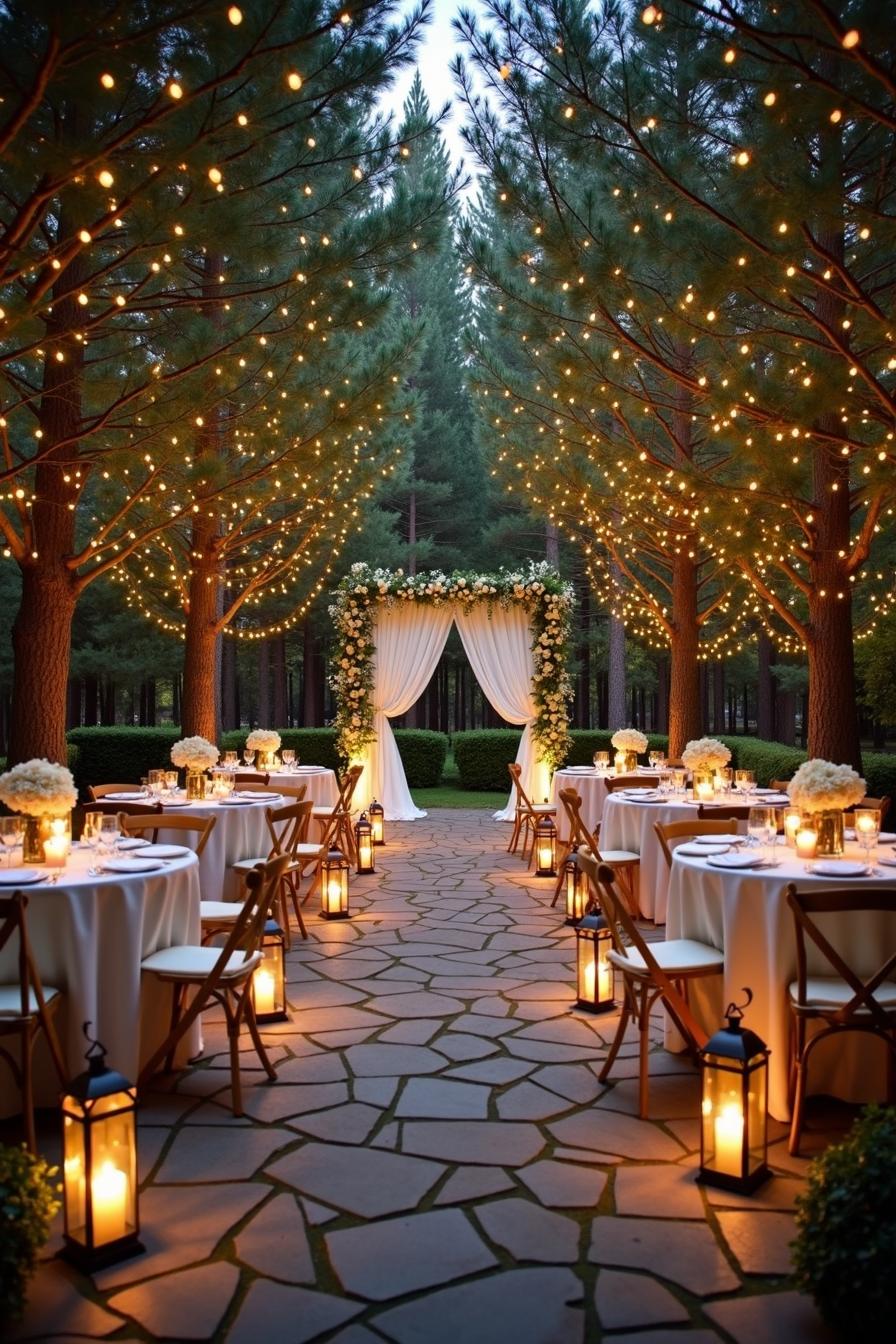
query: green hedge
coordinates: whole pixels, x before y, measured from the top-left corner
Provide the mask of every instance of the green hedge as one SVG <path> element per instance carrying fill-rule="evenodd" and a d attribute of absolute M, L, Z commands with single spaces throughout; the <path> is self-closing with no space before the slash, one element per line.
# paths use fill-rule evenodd
<path fill-rule="evenodd" d="M 70 761 L 79 789 L 84 791 L 88 785 L 114 782 L 135 783 L 151 769 L 170 765 L 170 748 L 183 735 L 179 727 L 166 726 L 159 728 L 110 727 L 77 728 L 69 733 Z M 448 747 L 447 737 L 440 733 L 422 730 L 397 730 L 395 737 L 411 788 L 436 787 L 440 782 Z M 279 729 L 283 747 L 294 748 L 303 762 L 339 770 L 335 730 L 328 728 Z M 224 732 L 221 742 L 222 750 L 243 750 L 249 730 Z"/>
<path fill-rule="evenodd" d="M 595 751 L 609 751 L 612 759 L 615 750 L 612 746 L 611 739 L 614 730 L 572 730 L 570 734 L 573 743 L 566 765 L 591 765 Z M 668 751 L 668 738 L 666 734 L 645 733 L 648 743 L 647 751 L 653 750 Z M 646 752 L 639 759 L 644 766 L 648 764 Z"/>
<path fill-rule="evenodd" d="M 88 785 L 114 782 L 136 783 L 152 768 L 170 767 L 170 748 L 181 737 L 180 729 L 171 726 L 152 728 L 122 727 L 83 727 L 70 730 L 67 741 L 77 749 L 77 758 L 74 770 L 75 779 L 80 791 L 85 792 Z"/>
<path fill-rule="evenodd" d="M 514 729 L 494 729 L 490 730 L 473 730 L 455 733 L 452 738 L 455 762 L 458 770 L 460 787 L 466 790 L 491 791 L 509 789 L 511 784 L 506 765 L 515 759 L 522 731 Z"/>
<path fill-rule="evenodd" d="M 806 753 L 797 748 L 749 737 L 725 737 L 721 738 L 732 751 L 732 764 L 737 768 L 754 770 L 758 785 L 767 786 L 772 779 L 788 780 L 806 759 Z M 865 752 L 863 756 L 863 775 L 866 780 L 868 795 L 873 797 L 896 796 L 896 754 Z"/>

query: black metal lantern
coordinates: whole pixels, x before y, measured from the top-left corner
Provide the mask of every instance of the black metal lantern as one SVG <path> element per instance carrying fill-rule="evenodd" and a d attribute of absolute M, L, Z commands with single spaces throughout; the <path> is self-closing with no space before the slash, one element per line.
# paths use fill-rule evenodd
<path fill-rule="evenodd" d="M 547 877 L 556 876 L 556 846 L 557 836 L 556 827 L 553 819 L 549 814 L 545 814 L 539 820 L 535 829 L 535 875 Z"/>
<path fill-rule="evenodd" d="M 88 1036 L 89 1022 L 82 1027 L 90 1044 L 85 1056 L 89 1068 L 72 1082 L 60 1101 L 63 1120 L 64 1231 L 65 1257 L 89 1273 L 140 1253 L 145 1249 L 138 1238 L 139 1228 L 136 1132 L 136 1087 L 123 1076 L 106 1066 L 104 1046 Z"/>
<path fill-rule="evenodd" d="M 577 1007 L 592 1013 L 600 1013 L 615 1008 L 613 964 L 608 959 L 613 947 L 612 933 L 605 917 L 599 910 L 583 917 L 576 927 Z"/>
<path fill-rule="evenodd" d="M 699 1052 L 702 1074 L 701 1163 L 698 1179 L 704 1183 L 745 1194 L 751 1193 L 771 1175 L 767 1163 L 767 1110 L 769 1049 L 756 1034 L 742 1026 L 743 1011 L 752 1001 L 752 990 L 745 989 L 746 1001 L 741 1007 L 731 1002 L 726 1010 L 727 1025 L 713 1035 Z"/>
<path fill-rule="evenodd" d="M 261 946 L 262 960 L 253 973 L 252 980 L 252 995 L 256 1020 L 261 1023 L 289 1020 L 286 997 L 285 952 L 285 934 L 274 919 L 269 919 L 265 925 Z"/>
<path fill-rule="evenodd" d="M 362 813 L 354 828 L 357 857 L 356 873 L 361 874 L 369 874 L 375 872 L 373 829 L 366 813 Z"/>
<path fill-rule="evenodd" d="M 563 884 L 565 897 L 566 925 L 576 926 L 584 916 L 589 900 L 589 889 L 588 882 L 578 863 L 577 856 L 578 846 L 573 846 L 563 866 Z"/>
<path fill-rule="evenodd" d="M 327 919 L 340 919 L 349 917 L 349 862 L 340 850 L 335 847 L 330 849 L 321 866 L 321 916 Z"/>
<path fill-rule="evenodd" d="M 368 809 L 368 814 L 372 830 L 373 845 L 383 845 L 385 841 L 384 821 L 385 822 L 384 808 L 375 798 L 371 803 Z"/>

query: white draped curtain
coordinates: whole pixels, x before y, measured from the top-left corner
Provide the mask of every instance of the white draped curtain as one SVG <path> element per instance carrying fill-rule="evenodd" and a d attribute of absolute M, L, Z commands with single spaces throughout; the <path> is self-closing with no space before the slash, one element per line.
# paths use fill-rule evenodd
<path fill-rule="evenodd" d="M 550 784 L 548 768 L 537 761 L 532 732 L 536 709 L 532 694 L 532 659 L 529 614 L 522 606 L 490 607 L 486 601 L 460 610 L 453 604 L 434 606 L 410 602 L 380 607 L 373 630 L 375 649 L 373 697 L 375 740 L 367 746 L 362 761 L 364 768 L 355 797 L 356 806 L 366 809 L 375 797 L 383 805 L 388 819 L 406 821 L 426 816 L 412 801 L 389 719 L 406 712 L 422 694 L 438 663 L 454 618 L 473 672 L 489 702 L 505 720 L 524 727 L 516 758 L 522 769 L 521 784 L 534 802 L 546 797 Z M 515 801 L 512 791 L 508 803 L 495 818 L 513 820 Z"/>
<path fill-rule="evenodd" d="M 380 607 L 373 629 L 375 648 L 373 699 L 375 740 L 367 746 L 362 761 L 364 768 L 355 795 L 355 805 L 366 810 L 374 797 L 383 805 L 387 819 L 404 821 L 415 820 L 426 815 L 412 801 L 389 719 L 407 711 L 420 696 L 431 678 L 445 645 L 453 618 L 452 605 L 433 606 L 410 602 Z"/>
<path fill-rule="evenodd" d="M 532 694 L 533 665 L 529 614 L 522 606 L 492 607 L 484 602 L 458 612 L 456 620 L 463 646 L 477 680 L 493 708 L 508 722 L 524 726 L 516 758 L 521 767 L 521 783 L 531 800 L 539 803 L 547 794 L 550 784 L 548 768 L 537 760 L 532 729 L 537 710 Z M 515 796 L 512 790 L 507 805 L 494 816 L 500 820 L 514 820 Z"/>

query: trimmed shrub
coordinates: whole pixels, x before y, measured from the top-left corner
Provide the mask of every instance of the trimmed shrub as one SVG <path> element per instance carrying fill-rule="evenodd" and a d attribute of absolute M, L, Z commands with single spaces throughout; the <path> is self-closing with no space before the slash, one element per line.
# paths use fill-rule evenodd
<path fill-rule="evenodd" d="M 395 739 L 410 788 L 435 788 L 441 783 L 448 747 L 447 735 L 432 730 L 400 729 L 395 731 Z"/>
<path fill-rule="evenodd" d="M 792 1244 L 796 1286 L 813 1297 L 823 1318 L 841 1337 L 880 1342 L 892 1336 L 896 1302 L 896 1280 L 893 1276 L 896 1236 L 896 1108 L 868 1107 L 842 1143 L 831 1146 L 809 1166 L 806 1193 L 797 1197 L 797 1240 Z"/>
<path fill-rule="evenodd" d="M 336 751 L 336 732 L 330 728 L 284 728 L 276 730 L 281 738 L 281 746 L 295 750 L 301 763 L 318 765 L 339 771 L 340 765 Z M 226 732 L 222 735 L 221 744 L 222 750 L 235 750 L 239 752 L 241 761 L 249 729 L 240 729 Z"/>
<path fill-rule="evenodd" d="M 572 748 L 566 761 L 566 765 L 591 765 L 595 751 L 609 751 L 612 760 L 614 752 L 611 742 L 611 738 L 616 730 L 579 730 L 571 730 Z M 648 741 L 647 751 L 654 750 L 668 751 L 668 737 L 664 734 L 645 734 Z M 646 752 L 639 759 L 643 765 L 648 764 Z"/>
<path fill-rule="evenodd" d="M 510 780 L 506 764 L 515 760 L 522 733 L 517 729 L 493 729 L 489 730 L 472 730 L 455 733 L 452 738 L 455 762 L 457 767 L 460 787 L 467 790 L 492 791 L 510 790 Z"/>
<path fill-rule="evenodd" d="M 69 743 L 76 748 L 77 754 L 73 770 L 79 790 L 85 791 L 88 785 L 113 782 L 136 783 L 152 768 L 171 768 L 170 757 L 171 746 L 182 736 L 179 728 L 172 726 L 146 728 L 122 727 L 82 727 L 71 730 L 68 735 Z"/>

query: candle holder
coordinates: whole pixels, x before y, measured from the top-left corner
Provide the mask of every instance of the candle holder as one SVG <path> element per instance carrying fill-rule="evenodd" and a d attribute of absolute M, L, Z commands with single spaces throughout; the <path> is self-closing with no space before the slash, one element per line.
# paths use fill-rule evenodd
<path fill-rule="evenodd" d="M 372 827 L 366 813 L 362 813 L 354 828 L 357 862 L 356 871 L 359 875 L 375 873 L 375 863 L 373 833 Z"/>
<path fill-rule="evenodd" d="M 796 844 L 796 836 L 798 832 L 802 827 L 802 816 L 798 808 L 788 807 L 783 810 L 783 827 L 786 844 L 793 848 Z"/>
<path fill-rule="evenodd" d="M 321 865 L 320 879 L 321 885 L 321 916 L 326 919 L 342 919 L 349 918 L 349 862 L 339 849 L 334 846 L 328 853 Z"/>
<path fill-rule="evenodd" d="M 844 852 L 844 815 L 842 809 L 825 809 L 811 814 L 811 822 L 817 833 L 817 856 L 838 856 Z"/>
<path fill-rule="evenodd" d="M 566 917 L 565 922 L 568 926 L 577 926 L 585 914 L 589 898 L 588 882 L 578 863 L 577 856 L 578 846 L 574 844 L 563 866 Z"/>
<path fill-rule="evenodd" d="M 557 836 L 556 827 L 552 817 L 548 813 L 539 819 L 535 829 L 535 849 L 536 861 L 535 876 L 542 877 L 551 877 L 556 876 L 556 842 Z"/>
<path fill-rule="evenodd" d="M 605 916 L 598 910 L 583 917 L 576 928 L 577 1006 L 581 1010 L 596 1014 L 608 1011 L 615 1007 L 613 966 L 608 958 L 613 946 L 612 934 Z"/>
<path fill-rule="evenodd" d="M 85 1056 L 89 1068 L 72 1082 L 61 1100 L 63 1124 L 64 1228 L 64 1256 L 88 1274 L 145 1250 L 139 1239 L 136 1127 L 136 1088 L 117 1072 L 106 1067 L 104 1046 L 89 1036 L 89 1022 L 82 1027 L 89 1046 Z"/>
<path fill-rule="evenodd" d="M 385 845 L 385 818 L 383 806 L 374 798 L 368 809 L 368 815 L 372 831 L 373 845 Z"/>
<path fill-rule="evenodd" d="M 771 1174 L 767 1162 L 767 1104 L 769 1051 L 759 1036 L 742 1026 L 743 1011 L 752 1001 L 752 991 L 745 988 L 746 1000 L 743 1005 L 730 1004 L 726 1010 L 727 1025 L 714 1034 L 699 1052 L 702 1075 L 702 1104 L 700 1182 L 744 1194 L 753 1193 Z"/>
<path fill-rule="evenodd" d="M 702 802 L 711 801 L 715 796 L 715 772 L 710 769 L 694 769 L 692 783 L 692 799 Z"/>
<path fill-rule="evenodd" d="M 265 925 L 261 946 L 262 960 L 253 973 L 252 980 L 253 1005 L 256 1019 L 260 1024 L 289 1020 L 286 998 L 285 953 L 285 934 L 274 919 L 268 919 Z"/>

